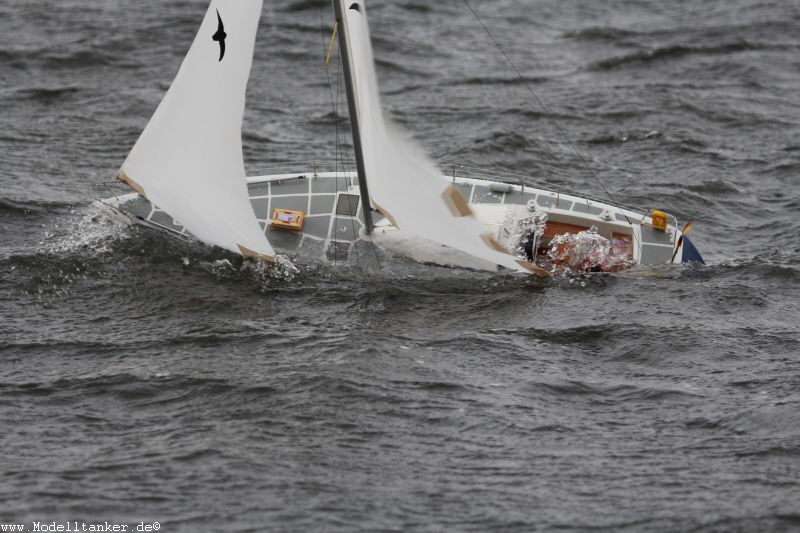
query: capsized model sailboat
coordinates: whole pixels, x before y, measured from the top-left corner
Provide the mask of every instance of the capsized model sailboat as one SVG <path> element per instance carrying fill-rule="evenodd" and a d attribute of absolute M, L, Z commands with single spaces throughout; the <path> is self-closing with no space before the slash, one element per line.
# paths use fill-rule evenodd
<path fill-rule="evenodd" d="M 633 264 L 655 264 L 700 258 L 673 218 L 659 211 L 645 212 L 612 205 L 585 195 L 556 192 L 517 176 L 455 168 L 447 176 L 432 163 L 421 148 L 382 114 L 364 1 L 334 0 L 354 143 L 357 172 L 322 172 L 319 166 L 294 172 L 245 178 L 241 141 L 245 93 L 263 0 L 212 0 L 198 33 L 172 85 L 117 174 L 119 178 L 137 192 L 99 202 L 131 223 L 144 225 L 220 247 L 245 256 L 271 261 L 275 258 L 274 243 L 281 252 L 314 254 L 325 260 L 346 259 L 357 247 L 376 246 L 425 262 L 492 270 L 499 267 L 546 276 L 554 269 L 612 270 Z"/>

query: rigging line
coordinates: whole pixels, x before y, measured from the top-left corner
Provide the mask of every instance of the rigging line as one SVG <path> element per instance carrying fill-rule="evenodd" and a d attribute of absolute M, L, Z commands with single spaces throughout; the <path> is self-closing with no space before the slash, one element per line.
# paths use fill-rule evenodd
<path fill-rule="evenodd" d="M 372 231 L 368 231 L 367 234 L 375 259 L 379 269 L 383 269 L 376 246 L 373 239 Z M 354 248 L 356 252 L 357 261 L 360 260 L 357 243 L 358 239 L 354 222 L 353 224 Z M 362 213 L 363 222 L 365 226 L 367 217 L 364 211 L 367 207 L 367 203 L 359 196 Z M 341 97 L 340 85 L 341 77 L 337 74 L 337 93 Z M 338 67 L 341 68 L 342 64 L 341 52 L 339 50 L 339 58 Z M 343 166 L 345 165 L 344 153 L 342 149 L 340 152 Z M 352 213 L 352 200 L 348 197 L 348 203 Z M 356 170 L 357 179 L 366 179 L 365 177 L 359 176 Z"/>
<path fill-rule="evenodd" d="M 366 233 L 379 269 L 383 269 L 376 246 L 373 239 L 372 231 Z M 354 222 L 353 223 L 354 248 L 356 252 L 357 263 L 360 259 L 357 244 L 358 238 Z M 337 72 L 337 93 L 341 98 L 340 83 L 340 78 Z M 362 214 L 367 207 L 367 203 L 362 199 L 360 199 Z M 345 165 L 345 162 L 343 150 L 341 150 L 342 164 Z M 352 213 L 352 200 L 348 197 L 348 203 Z M 362 215 L 364 225 L 366 228 L 366 214 Z M 341 68 L 341 54 L 339 54 L 339 65 Z M 358 173 L 356 172 L 358 179 L 367 179 L 364 177 L 358 176 Z"/>
<path fill-rule="evenodd" d="M 356 262 L 359 267 L 360 265 L 360 256 L 357 245 L 358 237 L 358 232 L 355 221 L 355 217 L 350 219 L 352 236 L 353 242 L 352 246 L 356 254 Z M 352 184 L 349 179 L 345 182 L 348 183 L 348 188 L 345 192 L 347 197 L 348 213 L 353 213 L 353 200 L 349 188 Z M 337 98 L 341 99 L 340 80 L 339 71 L 337 71 Z M 344 154 L 340 144 L 339 149 L 340 155 L 342 158 L 342 164 L 344 169 Z M 338 217 L 338 203 L 337 201 L 335 217 Z M 339 62 L 338 64 L 341 68 L 341 55 L 339 52 Z M 341 105 L 341 101 L 337 100 L 337 108 Z M 356 217 L 357 213 L 358 202 L 356 205 Z M 338 115 L 337 117 L 337 125 L 338 123 Z M 341 194 L 340 192 L 339 198 L 341 198 Z M 346 167 L 344 172 L 347 172 Z M 360 202 L 363 206 L 363 201 Z M 359 195 L 359 201 L 361 200 Z"/>
<path fill-rule="evenodd" d="M 568 136 L 558 123 L 547 107 L 534 91 L 530 83 L 526 80 L 489 30 L 475 10 L 473 9 L 468 0 L 463 0 L 476 19 L 523 83 L 542 108 L 549 119 L 564 138 L 569 145 L 600 185 L 604 192 L 622 214 L 625 218 L 629 225 L 634 226 L 630 220 L 600 179 L 595 170 L 591 167 L 578 149 L 577 149 Z"/>
<path fill-rule="evenodd" d="M 342 146 L 338 136 L 338 110 L 341 106 L 341 70 L 342 64 L 341 51 L 337 47 L 337 57 L 336 90 L 337 102 L 336 106 L 337 112 L 335 116 L 337 136 L 337 150 L 341 158 L 343 171 L 346 177 L 348 171 L 346 165 Z M 357 232 L 355 222 L 351 217 L 351 229 L 353 237 L 353 248 L 355 251 L 357 265 L 360 267 L 360 254 L 356 245 L 357 237 Z M 352 201 L 349 189 L 351 185 L 350 179 L 346 178 L 347 188 L 346 192 L 349 211 L 347 212 L 352 212 Z M 338 215 L 338 202 L 337 200 L 336 211 L 334 214 L 334 222 Z M 338 20 L 334 30 L 335 32 L 338 27 Z M 338 197 L 341 198 L 341 192 Z M 337 191 L 338 189 L 338 181 L 337 183 Z"/>
<path fill-rule="evenodd" d="M 334 143 L 334 170 L 335 190 L 339 191 L 339 178 L 338 165 L 339 161 L 337 157 L 339 144 L 338 121 L 338 113 L 329 71 L 329 57 L 326 57 L 324 64 L 329 91 L 332 110 L 334 117 L 335 136 Z M 324 14 L 322 9 L 320 9 L 321 34 L 322 38 L 323 50 L 325 50 L 325 36 L 326 34 L 324 20 Z M 338 257 L 335 251 L 337 247 L 336 232 L 334 232 L 333 240 L 334 248 L 333 261 L 336 266 Z M 335 225 L 335 211 L 332 217 L 333 222 Z M 333 37 L 330 44 L 333 45 Z M 336 206 L 334 204 L 334 211 Z"/>
<path fill-rule="evenodd" d="M 350 219 L 353 238 L 353 248 L 355 252 L 357 265 L 360 267 L 360 255 L 357 243 L 359 239 L 355 221 L 357 214 L 358 202 L 356 205 L 356 215 Z M 342 95 L 341 86 L 341 73 L 342 61 L 340 50 L 337 55 L 339 60 L 337 63 L 337 99 L 337 108 L 341 106 L 341 99 Z M 348 212 L 353 212 L 353 201 L 349 189 L 346 192 L 347 196 Z M 347 168 L 343 149 L 339 143 L 339 153 L 342 160 L 342 165 L 345 173 L 347 173 Z M 363 211 L 364 201 L 359 196 L 359 200 Z M 347 179 L 348 187 L 352 186 L 352 182 Z M 363 178 L 356 172 L 358 179 Z M 338 114 L 337 116 L 337 132 L 338 130 Z"/>
<path fill-rule="evenodd" d="M 338 117 L 337 106 L 334 104 L 334 116 L 336 127 L 336 142 L 335 161 L 337 154 L 341 159 L 344 175 L 348 173 L 346 161 L 343 149 L 340 142 L 338 130 Z M 340 51 L 337 47 L 337 69 L 336 78 L 337 82 L 336 86 L 337 104 L 341 96 L 341 74 L 342 60 Z M 335 37 L 339 28 L 339 22 L 336 20 L 326 60 L 326 72 L 327 74 L 329 60 L 334 48 Z M 383 269 L 382 263 L 372 236 L 371 230 L 367 234 L 379 269 Z M 356 260 L 360 265 L 360 257 L 357 245 L 358 238 L 354 222 L 351 218 L 353 234 L 353 245 L 356 252 Z M 348 206 L 352 213 L 352 200 L 348 197 Z M 363 213 L 365 206 L 363 199 L 360 199 Z M 338 175 L 337 173 L 336 181 L 337 191 L 338 189 Z M 366 214 L 363 215 L 365 226 L 366 224 Z M 352 185 L 348 179 L 348 186 Z M 329 88 L 331 86 L 329 77 Z M 333 95 L 331 92 L 331 97 L 333 101 Z M 336 165 L 338 169 L 338 160 Z M 359 175 L 358 179 L 362 179 Z M 332 0 L 332 5 L 335 0 Z"/>
<path fill-rule="evenodd" d="M 330 76 L 329 66 L 331 57 L 334 51 L 335 41 L 339 26 L 338 20 L 336 21 L 330 43 L 327 47 L 324 63 L 328 82 L 332 108 L 334 116 L 335 134 L 335 181 L 337 193 L 339 190 L 339 177 L 338 172 L 339 158 L 341 158 L 343 172 L 346 177 L 347 171 L 344 155 L 340 140 L 339 131 L 338 111 L 341 94 L 340 83 L 341 55 L 337 52 L 337 57 L 336 88 L 336 98 L 334 94 Z M 351 228 L 353 236 L 353 247 L 355 251 L 356 258 L 356 262 L 360 267 L 360 255 L 356 243 L 358 239 L 355 221 L 351 218 Z M 335 249 L 338 242 L 336 236 L 338 231 L 337 222 L 338 200 L 334 207 L 334 212 L 332 218 L 334 233 L 333 241 Z M 349 212 L 352 212 L 352 200 L 350 197 L 349 190 L 346 190 L 347 200 L 349 208 Z M 323 34 L 323 47 L 324 45 L 324 16 L 321 9 L 321 23 Z M 338 254 L 334 250 L 334 264 L 337 264 L 338 258 Z M 347 178 L 345 182 L 349 184 Z"/>
<path fill-rule="evenodd" d="M 325 57 L 325 63 L 326 67 L 329 65 L 337 35 L 339 23 L 340 22 L 336 21 L 334 27 L 331 38 L 330 42 L 327 49 L 327 53 Z"/>
<path fill-rule="evenodd" d="M 340 99 L 340 85 L 341 57 L 335 44 L 339 28 L 339 21 L 336 21 L 330 43 L 327 51 L 325 65 L 334 116 L 336 136 L 335 150 L 334 153 L 337 188 L 338 192 L 338 164 L 340 158 L 343 169 L 343 173 L 347 173 L 344 154 L 341 145 L 339 133 L 338 108 L 338 104 Z M 337 52 L 336 91 L 336 98 L 334 99 L 332 84 L 330 80 L 329 64 L 334 48 Z M 323 28 L 323 45 L 324 43 L 324 21 L 321 9 L 321 24 Z M 336 0 L 331 0 L 331 7 L 335 12 L 335 8 L 333 4 Z"/>

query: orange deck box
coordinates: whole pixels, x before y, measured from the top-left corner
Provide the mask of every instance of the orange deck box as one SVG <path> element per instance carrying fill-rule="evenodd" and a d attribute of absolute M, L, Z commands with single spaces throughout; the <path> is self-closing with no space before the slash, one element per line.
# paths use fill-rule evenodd
<path fill-rule="evenodd" d="M 302 211 L 298 211 L 276 208 L 273 213 L 271 224 L 272 229 L 284 229 L 294 231 L 301 231 L 303 226 L 304 218 L 304 214 Z"/>

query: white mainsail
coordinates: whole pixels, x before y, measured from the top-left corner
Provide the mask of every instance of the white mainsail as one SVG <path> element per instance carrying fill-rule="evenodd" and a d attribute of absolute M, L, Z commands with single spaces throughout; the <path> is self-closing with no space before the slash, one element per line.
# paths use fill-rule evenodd
<path fill-rule="evenodd" d="M 359 125 L 364 164 L 372 204 L 400 229 L 462 251 L 479 258 L 517 271 L 543 273 L 544 271 L 508 253 L 491 235 L 484 232 L 471 209 L 458 192 L 442 175 L 415 142 L 405 135 L 388 119 L 384 119 L 380 101 L 364 0 L 344 2 L 342 31 L 346 32 L 353 76 L 353 88 Z"/>
<path fill-rule="evenodd" d="M 245 93 L 251 67 L 256 33 L 262 8 L 262 0 L 212 0 L 198 33 L 174 81 L 122 166 L 117 176 L 171 216 L 202 242 L 220 247 L 248 256 L 271 260 L 274 252 L 257 221 L 248 197 L 242 152 L 241 129 L 245 105 Z"/>

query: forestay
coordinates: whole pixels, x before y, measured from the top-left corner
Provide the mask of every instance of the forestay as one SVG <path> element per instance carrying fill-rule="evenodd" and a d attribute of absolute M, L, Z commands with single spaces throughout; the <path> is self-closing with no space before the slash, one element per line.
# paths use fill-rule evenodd
<path fill-rule="evenodd" d="M 202 242 L 249 256 L 272 259 L 274 253 L 255 217 L 248 197 L 242 151 L 241 133 L 246 87 L 251 67 L 256 33 L 263 0 L 212 0 L 198 33 L 169 90 L 120 169 L 119 178 L 173 217 Z"/>
<path fill-rule="evenodd" d="M 415 142 L 405 135 L 388 119 L 384 119 L 380 102 L 364 1 L 347 1 L 345 5 L 343 30 L 347 36 L 354 81 L 354 89 L 366 175 L 372 204 L 398 228 L 462 251 L 495 264 L 519 271 L 540 271 L 535 267 L 506 252 L 491 235 L 482 233 L 482 228 L 468 205 L 456 190 L 442 175 Z"/>

